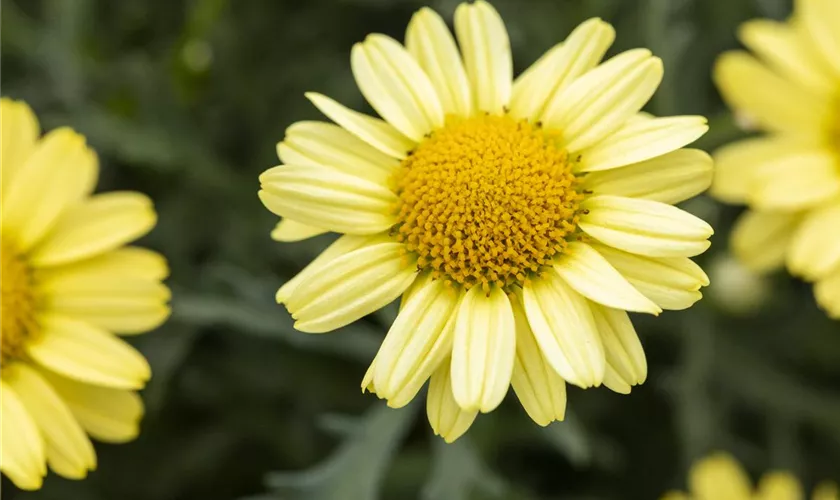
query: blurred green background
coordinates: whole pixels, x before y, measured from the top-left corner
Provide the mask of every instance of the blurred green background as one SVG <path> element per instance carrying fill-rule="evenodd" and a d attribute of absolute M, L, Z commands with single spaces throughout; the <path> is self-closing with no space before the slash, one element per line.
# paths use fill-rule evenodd
<path fill-rule="evenodd" d="M 97 445 L 100 467 L 83 482 L 68 481 L 51 474 L 40 492 L 22 495 L 3 478 L 5 498 L 56 500 L 206 500 L 247 498 L 252 500 L 483 499 L 653 499 L 668 488 L 683 487 L 689 463 L 713 449 L 730 450 L 755 474 L 779 466 L 796 472 L 808 486 L 825 477 L 840 480 L 840 323 L 830 321 L 816 308 L 809 286 L 780 275 L 757 279 L 738 267 L 726 253 L 728 231 L 739 210 L 699 197 L 684 206 L 716 227 L 712 250 L 699 259 L 714 282 L 692 310 L 634 319 L 649 358 L 650 380 L 627 397 L 603 389 L 569 389 L 568 420 L 542 429 L 531 422 L 512 395 L 497 411 L 480 417 L 467 436 L 448 446 L 431 435 L 421 400 L 400 411 L 389 410 L 372 395 L 362 395 L 358 385 L 396 311 L 391 307 L 330 335 L 312 336 L 294 331 L 286 311 L 273 302 L 274 290 L 328 244 L 329 236 L 294 244 L 278 244 L 268 238 L 276 219 L 257 200 L 258 173 L 278 163 L 273 149 L 291 122 L 321 117 L 301 94 L 317 89 L 356 109 L 369 109 L 353 83 L 349 63 L 350 46 L 370 32 L 383 32 L 401 39 L 412 11 L 429 4 L 450 20 L 456 0 L 145 0 L 2 0 L 2 94 L 30 102 L 46 129 L 68 124 L 85 134 L 102 159 L 101 190 L 132 189 L 147 192 L 156 202 L 160 224 L 143 243 L 166 254 L 172 268 L 173 316 L 160 330 L 133 340 L 153 364 L 154 376 L 143 395 L 148 409 L 140 439 L 126 446 Z M 666 80 L 647 110 L 659 115 L 701 113 L 711 118 L 712 130 L 697 146 L 709 150 L 740 136 L 708 77 L 716 53 L 738 45 L 733 35 L 739 22 L 758 16 L 784 19 L 790 11 L 790 0 L 494 0 L 510 31 L 517 73 L 589 16 L 601 16 L 617 26 L 617 40 L 612 52 L 646 45 L 665 60 Z"/>

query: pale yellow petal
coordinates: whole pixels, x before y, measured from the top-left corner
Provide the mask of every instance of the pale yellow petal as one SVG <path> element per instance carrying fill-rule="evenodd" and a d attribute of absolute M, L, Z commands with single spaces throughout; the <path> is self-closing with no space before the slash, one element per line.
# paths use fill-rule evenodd
<path fill-rule="evenodd" d="M 791 273 L 810 281 L 816 280 L 828 274 L 832 269 L 840 268 L 840 200 L 807 213 L 794 234 L 787 255 L 787 266 Z"/>
<path fill-rule="evenodd" d="M 560 131 L 560 144 L 569 151 L 576 153 L 592 146 L 620 128 L 625 121 L 637 113 L 653 94 L 661 81 L 663 73 L 661 60 L 652 56 L 647 49 L 634 49 L 618 55 L 585 74 L 554 95 L 545 110 L 542 121 L 546 129 Z"/>
<path fill-rule="evenodd" d="M 327 230 L 299 222 L 292 219 L 285 218 L 279 221 L 271 233 L 271 238 L 276 241 L 285 242 L 293 242 L 305 240 L 328 232 Z"/>
<path fill-rule="evenodd" d="M 803 20 L 805 31 L 822 57 L 823 62 L 833 69 L 835 77 L 840 77 L 840 4 L 835 0 L 796 0 L 795 7 L 797 14 Z"/>
<path fill-rule="evenodd" d="M 513 308 L 516 328 L 516 356 L 511 381 L 512 387 L 524 409 L 533 421 L 541 426 L 546 426 L 552 422 L 565 420 L 566 394 L 565 382 L 546 360 L 539 347 L 527 319 L 521 294 L 511 298 L 511 304 Z"/>
<path fill-rule="evenodd" d="M 301 281 L 287 302 L 287 307 L 296 321 L 295 328 L 308 333 L 321 333 L 340 328 L 384 306 L 398 298 L 413 281 L 417 274 L 416 263 L 405 252 L 403 243 L 386 242 L 368 245 L 340 256 L 322 268 L 320 272 L 309 275 Z"/>
<path fill-rule="evenodd" d="M 44 370 L 40 373 L 45 377 L 61 397 L 80 424 L 91 436 L 98 440 L 111 443 L 123 443 L 135 439 L 139 432 L 139 425 L 144 412 L 143 403 L 139 395 L 134 391 L 104 387 L 82 383 Z"/>
<path fill-rule="evenodd" d="M 0 381 L 0 427 L 2 435 L 2 446 L 0 446 L 0 470 L 19 488 L 26 490 L 36 490 L 42 487 L 43 478 L 46 474 L 46 458 L 45 445 L 39 429 L 18 395 L 6 380 L 5 375 Z M 5 365 L 4 371 L 14 366 Z"/>
<path fill-rule="evenodd" d="M 553 47 L 514 81 L 511 98 L 510 111 L 515 118 L 536 122 L 541 120 L 543 111 L 554 94 L 597 65 L 614 40 L 616 32 L 611 25 L 598 18 L 592 18 L 582 23 L 569 35 L 565 41 Z"/>
<path fill-rule="evenodd" d="M 831 274 L 817 281 L 814 287 L 814 291 L 816 299 L 821 308 L 825 310 L 829 317 L 833 319 L 840 319 L 840 268 L 834 270 Z"/>
<path fill-rule="evenodd" d="M 441 362 L 450 355 L 454 333 L 454 313 L 458 304 L 459 291 L 445 284 L 443 280 L 433 280 L 426 278 L 400 311 L 396 319 L 390 328 L 376 356 L 376 365 L 373 382 L 379 396 L 388 400 L 389 406 L 399 408 L 409 403 Z"/>
<path fill-rule="evenodd" d="M 833 152 L 826 148 L 789 155 L 762 163 L 753 174 L 753 181 L 747 194 L 747 202 L 758 210 L 796 210 L 812 207 L 840 195 L 840 171 L 837 167 L 837 160 Z"/>
<path fill-rule="evenodd" d="M 451 33 L 443 19 L 432 9 L 425 7 L 415 13 L 408 25 L 406 35 L 406 48 L 417 61 L 428 76 L 439 97 L 444 114 L 466 117 L 472 114 L 472 98 L 469 81 L 459 52 Z"/>
<path fill-rule="evenodd" d="M 779 76 L 749 54 L 739 51 L 725 53 L 718 59 L 713 72 L 714 79 L 724 99 L 732 109 L 748 114 L 761 128 L 793 134 L 814 136 L 819 134 L 829 118 L 829 102 L 804 88 Z"/>
<path fill-rule="evenodd" d="M 708 130 L 707 119 L 701 116 L 677 116 L 673 117 L 657 118 L 630 121 L 592 147 L 579 151 L 581 159 L 576 169 L 583 172 L 591 172 L 611 169 L 655 158 L 674 151 L 698 139 Z"/>
<path fill-rule="evenodd" d="M 574 241 L 569 243 L 560 256 L 554 259 L 554 269 L 563 278 L 566 283 L 583 296 L 597 303 L 614 308 L 638 312 L 645 312 L 657 315 L 662 311 L 658 306 L 633 287 L 600 253 L 587 244 L 579 241 Z"/>
<path fill-rule="evenodd" d="M 448 443 L 452 443 L 467 431 L 474 421 L 478 413 L 477 410 L 464 410 L 456 403 L 452 390 L 450 371 L 450 359 L 445 359 L 431 376 L 427 397 L 427 417 L 434 434 L 440 436 Z"/>
<path fill-rule="evenodd" d="M 33 250 L 30 261 L 37 266 L 54 266 L 88 258 L 113 250 L 146 234 L 154 227 L 157 217 L 150 200 L 146 195 L 135 192 L 111 192 L 94 196 L 66 211 L 44 241 Z"/>
<path fill-rule="evenodd" d="M 742 500 L 751 498 L 752 492 L 750 481 L 742 467 L 729 454 L 717 453 L 700 461 L 693 466 L 689 475 L 690 490 L 696 500 Z"/>
<path fill-rule="evenodd" d="M 386 230 L 397 222 L 391 211 L 398 197 L 385 186 L 323 166 L 307 165 L 282 165 L 267 170 L 260 176 L 261 188 L 258 194 L 264 205 L 275 214 L 331 231 L 350 234 L 372 234 Z"/>
<path fill-rule="evenodd" d="M 523 295 L 525 310 L 529 323 L 542 353 L 557 373 L 568 382 L 583 388 L 587 388 L 600 385 L 603 379 L 605 366 L 605 356 L 602 343 L 596 327 L 588 301 L 568 286 L 552 269 L 540 277 L 526 282 Z"/>
<path fill-rule="evenodd" d="M 345 173 L 363 178 L 379 184 L 386 184 L 399 166 L 400 161 L 378 150 L 336 124 L 316 121 L 299 121 L 287 128 L 284 140 L 277 145 L 277 155 L 284 164 L 301 165 L 315 164 L 330 167 Z"/>
<path fill-rule="evenodd" d="M 455 31 L 463 56 L 466 72 L 470 82 L 474 106 L 472 110 L 501 114 L 510 101 L 513 76 L 512 55 L 507 31 L 498 12 L 484 0 L 479 0 L 473 3 L 461 3 L 456 9 L 454 19 Z"/>
<path fill-rule="evenodd" d="M 805 500 L 805 495 L 802 486 L 798 479 L 788 472 L 770 472 L 763 475 L 759 481 L 756 495 L 753 500 Z"/>
<path fill-rule="evenodd" d="M 801 221 L 801 217 L 797 213 L 774 212 L 746 211 L 736 222 L 733 228 L 730 243 L 733 253 L 749 269 L 756 272 L 769 272 L 783 265 L 792 242 L 795 231 Z"/>
<path fill-rule="evenodd" d="M 453 393 L 459 406 L 466 410 L 478 410 L 484 413 L 492 411 L 501 403 L 510 385 L 515 356 L 515 344 L 516 334 L 512 308 L 509 300 L 504 291 L 496 286 L 485 292 L 480 286 L 474 286 L 465 295 L 458 307 L 453 343 L 451 372 Z"/>
<path fill-rule="evenodd" d="M 607 363 L 626 384 L 633 386 L 644 383 L 647 377 L 647 366 L 645 353 L 638 336 L 626 312 L 622 310 L 606 307 L 593 303 L 591 306 L 596 325 L 603 343 Z"/>
<path fill-rule="evenodd" d="M 352 110 L 321 94 L 309 92 L 305 95 L 323 114 L 358 138 L 382 152 L 397 159 L 403 159 L 415 147 L 416 143 L 399 132 L 394 127 L 383 121 Z"/>
<path fill-rule="evenodd" d="M 128 389 L 141 389 L 151 376 L 150 368 L 145 358 L 131 346 L 108 332 L 85 322 L 61 316 L 44 314 L 40 319 L 41 330 L 38 337 L 27 344 L 27 352 L 35 361 L 57 373 L 78 381 L 115 388 Z"/>
<path fill-rule="evenodd" d="M 583 178 L 582 188 L 597 194 L 613 195 L 634 198 L 641 198 L 669 204 L 676 204 L 700 194 L 710 186 L 714 171 L 712 159 L 707 153 L 694 149 L 680 149 L 670 153 L 638 163 L 619 168 L 590 173 Z"/>
<path fill-rule="evenodd" d="M 96 469 L 96 456 L 92 445 L 86 434 L 58 393 L 37 371 L 25 364 L 21 363 L 14 366 L 10 373 L 4 372 L 3 377 L 18 396 L 42 434 L 45 444 L 47 462 L 54 471 L 65 477 L 79 479 L 86 477 L 88 471 Z"/>
<path fill-rule="evenodd" d="M 713 229 L 704 221 L 680 209 L 666 204 L 648 200 L 628 198 L 606 195 L 588 197 L 580 204 L 584 212 L 580 219 L 579 227 L 591 236 L 606 244 L 625 251 L 653 257 L 688 257 L 697 255 L 705 251 L 710 245 L 707 239 L 713 234 Z"/>
<path fill-rule="evenodd" d="M 424 71 L 403 46 L 391 38 L 380 34 L 371 34 L 363 42 L 355 44 L 351 52 L 351 66 L 356 82 L 362 93 L 377 113 L 405 136 L 419 142 L 431 131 L 443 125 L 444 115 L 436 92 Z"/>
<path fill-rule="evenodd" d="M 37 118 L 29 106 L 24 101 L 15 101 L 5 97 L 0 99 L 0 143 L 2 147 L 0 151 L 0 193 L 4 199 L 17 173 L 34 150 L 40 133 L 40 128 Z"/>
<path fill-rule="evenodd" d="M 830 481 L 824 481 L 817 485 L 812 494 L 812 500 L 840 500 L 840 490 L 837 485 L 837 484 Z"/>

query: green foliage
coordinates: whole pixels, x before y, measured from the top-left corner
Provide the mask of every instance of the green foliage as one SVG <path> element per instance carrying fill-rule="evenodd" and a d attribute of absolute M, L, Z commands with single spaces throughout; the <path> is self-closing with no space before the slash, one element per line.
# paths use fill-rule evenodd
<path fill-rule="evenodd" d="M 496 412 L 480 417 L 465 439 L 446 446 L 427 429 L 422 398 L 402 410 L 389 410 L 375 396 L 361 394 L 359 383 L 394 313 L 393 307 L 326 336 L 295 332 L 286 311 L 273 302 L 274 290 L 328 244 L 328 236 L 297 244 L 277 244 L 267 237 L 276 220 L 256 199 L 259 172 L 278 163 L 273 149 L 291 122 L 320 117 L 301 94 L 315 89 L 358 109 L 367 109 L 349 74 L 349 47 L 373 30 L 401 37 L 411 13 L 424 4 L 419 0 L 124 0 L 2 0 L 2 94 L 29 101 L 47 129 L 68 124 L 85 134 L 102 159 L 101 190 L 137 189 L 154 197 L 160 224 L 143 243 L 166 254 L 172 268 L 173 318 L 158 331 L 133 340 L 153 365 L 154 378 L 143 394 L 148 407 L 140 439 L 124 446 L 97 445 L 100 468 L 83 482 L 50 476 L 43 491 L 24 495 L 2 482 L 7 497 L 54 500 L 157 499 L 363 500 L 370 499 L 652 499 L 668 488 L 684 486 L 687 465 L 713 448 L 734 452 L 753 473 L 773 467 L 790 468 L 810 484 L 823 478 L 840 478 L 840 327 L 815 308 L 809 287 L 781 275 L 752 288 L 761 298 L 753 310 L 736 309 L 727 285 L 711 285 L 704 300 L 692 310 L 634 319 L 648 354 L 651 377 L 628 397 L 600 390 L 569 390 L 568 421 L 542 429 L 532 423 L 511 396 Z M 740 136 L 711 84 L 710 70 L 717 53 L 734 46 L 737 23 L 755 16 L 786 17 L 791 6 L 788 0 L 495 0 L 510 32 L 518 72 L 589 16 L 601 16 L 616 25 L 618 35 L 614 51 L 645 45 L 664 58 L 667 78 L 648 110 L 656 114 L 703 114 L 711 118 L 712 130 L 698 145 L 709 150 Z M 727 236 L 737 210 L 701 197 L 685 205 L 717 228 L 712 250 L 700 259 L 712 271 L 726 254 Z M 430 0 L 430 4 L 450 19 L 457 0 Z"/>

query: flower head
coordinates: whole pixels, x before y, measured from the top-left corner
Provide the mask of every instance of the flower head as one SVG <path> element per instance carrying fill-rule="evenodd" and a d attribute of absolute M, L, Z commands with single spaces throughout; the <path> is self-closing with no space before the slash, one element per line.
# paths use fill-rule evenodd
<path fill-rule="evenodd" d="M 397 408 L 407 404 L 430 378 L 427 411 L 433 429 L 450 442 L 466 431 L 478 413 L 492 411 L 512 386 L 529 415 L 541 426 L 565 417 L 565 382 L 585 388 L 603 384 L 623 394 L 647 378 L 645 355 L 626 311 L 658 314 L 664 309 L 685 309 L 698 300 L 708 277 L 689 258 L 707 250 L 712 229 L 705 222 L 672 206 L 705 190 L 711 181 L 711 159 L 701 151 L 682 148 L 707 130 L 703 117 L 656 118 L 639 112 L 662 80 L 662 62 L 645 49 L 630 50 L 600 63 L 614 38 L 613 27 L 597 18 L 585 22 L 514 81 L 508 36 L 499 15 L 486 1 L 459 5 L 454 16 L 457 44 L 442 18 L 426 7 L 415 14 L 407 28 L 405 46 L 384 35 L 372 34 L 352 48 L 351 66 L 360 91 L 383 119 L 363 115 L 317 93 L 306 96 L 337 125 L 319 122 L 295 123 L 277 149 L 282 164 L 262 174 L 260 197 L 266 207 L 283 218 L 271 236 L 280 241 L 295 241 L 328 231 L 344 234 L 277 293 L 277 300 L 291 311 L 297 329 L 318 334 L 340 328 L 401 297 L 401 309 L 361 385 Z"/>
<path fill-rule="evenodd" d="M 740 50 L 723 54 L 715 67 L 715 80 L 725 100 L 737 115 L 744 117 L 767 134 L 733 143 L 715 153 L 717 167 L 711 193 L 725 202 L 745 204 L 750 208 L 737 222 L 732 237 L 733 252 L 747 265 L 757 271 L 769 271 L 785 265 L 791 273 L 813 283 L 817 301 L 830 317 L 840 319 L 840 221 L 840 34 L 840 4 L 834 0 L 800 0 L 795 3 L 794 17 L 784 24 L 768 20 L 753 20 L 742 25 L 738 36 L 755 55 Z"/>
<path fill-rule="evenodd" d="M 745 471 L 735 459 L 727 454 L 719 452 L 711 455 L 694 464 L 689 475 L 689 493 L 671 492 L 663 496 L 661 500 L 802 500 L 806 498 L 801 484 L 798 479 L 789 473 L 780 471 L 768 472 L 760 480 L 755 489 Z M 815 489 L 811 498 L 815 500 L 836 500 L 840 499 L 836 485 L 825 483 Z"/>
<path fill-rule="evenodd" d="M 144 357 L 113 334 L 139 334 L 158 326 L 169 316 L 169 291 L 161 282 L 168 272 L 165 260 L 156 252 L 123 245 L 147 233 L 157 221 L 149 199 L 140 193 L 120 192 L 92 195 L 98 175 L 97 158 L 82 136 L 67 128 L 56 129 L 39 138 L 39 123 L 26 103 L 0 99 L 0 116 L 2 120 L 0 244 L 0 293 L 2 297 L 2 358 L 0 362 L 0 400 L 3 441 L 0 468 L 16 485 L 24 489 L 39 489 L 48 466 L 63 477 L 80 479 L 96 467 L 96 457 L 88 435 L 106 442 L 124 442 L 136 437 L 144 406 L 135 390 L 142 388 L 151 374 Z"/>

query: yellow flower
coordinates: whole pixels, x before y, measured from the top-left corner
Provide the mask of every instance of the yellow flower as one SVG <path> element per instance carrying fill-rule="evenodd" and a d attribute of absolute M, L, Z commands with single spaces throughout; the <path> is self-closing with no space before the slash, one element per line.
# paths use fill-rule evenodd
<path fill-rule="evenodd" d="M 689 474 L 689 494 L 678 492 L 670 492 L 663 496 L 663 500 L 805 500 L 805 495 L 798 479 L 789 473 L 778 471 L 766 473 L 760 480 L 755 490 L 746 473 L 734 458 L 727 454 L 719 452 L 709 456 L 693 465 Z M 824 483 L 815 489 L 811 498 L 815 500 L 839 500 L 836 484 Z"/>
<path fill-rule="evenodd" d="M 320 333 L 343 327 L 402 296 L 401 309 L 361 385 L 397 408 L 407 404 L 430 378 L 426 413 L 435 432 L 451 442 L 467 430 L 479 412 L 493 411 L 512 387 L 530 417 L 541 426 L 565 417 L 565 382 L 584 388 L 603 385 L 623 394 L 647 378 L 644 350 L 625 311 L 659 314 L 663 309 L 685 309 L 698 300 L 709 279 L 689 258 L 707 250 L 712 228 L 701 220 L 672 206 L 705 190 L 711 181 L 711 157 L 700 151 L 682 148 L 708 130 L 702 116 L 656 118 L 639 112 L 662 80 L 662 62 L 645 49 L 630 50 L 599 64 L 615 36 L 613 28 L 598 18 L 586 21 L 514 81 L 508 36 L 500 15 L 486 1 L 460 4 L 455 13 L 455 32 L 461 52 L 441 17 L 426 7 L 415 14 L 408 26 L 405 46 L 381 33 L 353 46 L 350 66 L 363 95 L 384 120 L 361 114 L 317 93 L 306 96 L 335 123 L 301 122 L 292 125 L 277 149 L 282 164 L 263 173 L 259 196 L 268 209 L 283 217 L 272 237 L 291 242 L 329 231 L 345 234 L 276 293 L 303 332 Z"/>
<path fill-rule="evenodd" d="M 840 159 L 840 3 L 835 0 L 800 0 L 795 3 L 794 16 L 786 24 L 763 19 L 750 21 L 741 26 L 739 38 L 757 57 L 743 51 L 732 51 L 721 56 L 715 68 L 715 80 L 725 100 L 735 112 L 769 134 L 733 143 L 715 152 L 716 171 L 711 193 L 725 202 L 745 204 L 750 208 L 737 222 L 732 237 L 733 252 L 752 270 L 766 272 L 785 265 L 791 273 L 815 284 L 816 300 L 831 318 L 840 319 Z"/>
<path fill-rule="evenodd" d="M 151 375 L 144 357 L 112 333 L 134 335 L 155 328 L 169 316 L 169 290 L 160 282 L 168 273 L 166 261 L 156 252 L 123 245 L 149 232 L 157 220 L 150 200 L 140 193 L 122 192 L 92 195 L 99 174 L 96 154 L 86 146 L 84 137 L 67 128 L 56 129 L 39 138 L 39 124 L 26 103 L 1 99 L 2 139 L 0 163 L 2 177 L 0 275 L 2 298 L 2 375 L 0 379 L 0 409 L 2 416 L 0 468 L 20 489 L 40 489 L 47 465 L 62 477 L 80 479 L 96 467 L 96 457 L 88 435 L 105 442 L 125 442 L 136 437 L 144 406 L 135 391 L 142 388 Z"/>

